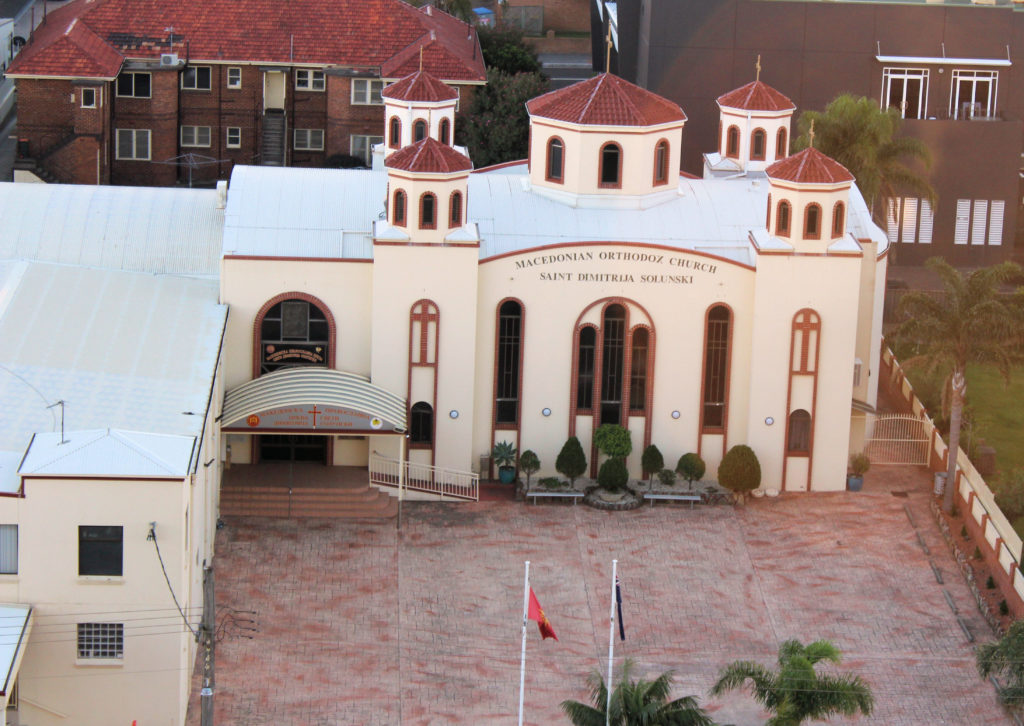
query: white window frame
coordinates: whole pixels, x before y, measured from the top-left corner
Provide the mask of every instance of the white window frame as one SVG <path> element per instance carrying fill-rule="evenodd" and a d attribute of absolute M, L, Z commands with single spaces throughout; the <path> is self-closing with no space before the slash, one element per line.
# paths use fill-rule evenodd
<path fill-rule="evenodd" d="M 296 90 L 300 90 L 316 92 L 321 92 L 325 91 L 326 85 L 325 71 L 313 69 L 296 69 L 295 74 L 295 86 Z"/>
<path fill-rule="evenodd" d="M 383 79 L 364 78 L 353 78 L 351 88 L 351 105 L 383 105 L 384 102 L 381 93 L 384 87 L 384 83 Z"/>
<path fill-rule="evenodd" d="M 226 87 L 229 89 L 240 89 L 242 86 L 242 71 L 241 67 L 228 67 L 226 71 Z"/>
<path fill-rule="evenodd" d="M 949 116 L 954 119 L 992 118 L 996 116 L 997 109 L 998 79 L 999 71 L 953 69 L 952 74 L 952 79 Z M 983 108 L 981 101 L 977 101 L 977 89 L 980 84 L 989 84 L 989 93 Z M 968 82 L 971 86 L 970 98 L 961 98 L 960 91 L 961 82 Z"/>
<path fill-rule="evenodd" d="M 151 158 L 152 145 L 151 140 L 151 131 L 148 129 L 127 129 L 117 128 L 115 135 L 115 154 L 117 160 L 149 161 Z M 121 136 L 124 132 L 132 134 L 132 156 L 121 156 Z M 138 149 L 139 145 L 138 140 L 140 134 L 144 135 L 146 142 L 146 152 L 144 156 L 139 155 Z"/>
<path fill-rule="evenodd" d="M 241 127 L 227 127 L 226 132 L 226 148 L 233 149 L 241 148 L 241 134 L 242 132 Z M 232 138 L 233 133 L 237 138 L 233 143 Z"/>
<path fill-rule="evenodd" d="M 4 575 L 8 576 L 17 575 L 19 562 L 18 547 L 19 543 L 18 541 L 19 533 L 17 524 L 0 524 L 0 576 Z"/>
<path fill-rule="evenodd" d="M 100 95 L 101 89 L 91 88 L 80 88 L 80 104 L 81 108 L 92 109 L 98 108 L 100 104 Z M 92 104 L 86 103 L 86 93 L 92 93 Z"/>
<path fill-rule="evenodd" d="M 180 127 L 180 146 L 187 147 L 210 148 L 211 144 L 211 127 L 207 126 L 190 126 L 186 125 Z"/>
<path fill-rule="evenodd" d="M 180 74 L 180 86 L 182 90 L 208 91 L 212 90 L 212 66 L 198 66 L 189 66 L 182 70 Z M 201 70 L 205 70 L 208 76 L 206 86 L 199 85 L 199 76 Z M 186 78 L 189 71 L 192 71 L 193 85 L 186 85 Z"/>
<path fill-rule="evenodd" d="M 321 129 L 293 129 L 293 149 L 297 151 L 324 151 L 324 131 Z M 320 139 L 317 145 L 317 139 Z"/>
<path fill-rule="evenodd" d="M 124 624 L 111 622 L 85 622 L 76 624 L 76 653 L 78 662 L 122 662 L 124 657 Z"/>
<path fill-rule="evenodd" d="M 355 157 L 362 159 L 368 167 L 372 165 L 372 150 L 373 146 L 384 142 L 384 137 L 375 135 L 360 135 L 354 134 L 350 136 L 350 154 Z M 365 145 L 365 153 L 362 153 L 357 150 L 357 139 L 362 141 Z"/>
<path fill-rule="evenodd" d="M 148 72 L 124 72 L 120 76 L 132 76 L 132 94 L 124 94 L 120 93 L 120 89 L 119 78 L 114 80 L 115 93 L 117 97 L 128 98 L 152 98 L 152 74 Z M 149 92 L 145 95 L 140 95 L 135 92 L 135 77 L 144 75 L 149 77 Z"/>
<path fill-rule="evenodd" d="M 929 74 L 928 69 L 924 69 L 904 67 L 885 67 L 883 71 L 883 81 L 881 101 L 881 109 L 892 107 L 889 103 L 893 83 L 902 84 L 902 95 L 903 102 L 895 107 L 899 111 L 902 118 L 907 118 L 907 92 L 908 82 L 914 80 L 920 81 L 920 87 L 918 93 L 918 114 L 909 118 L 923 119 L 927 117 Z"/>

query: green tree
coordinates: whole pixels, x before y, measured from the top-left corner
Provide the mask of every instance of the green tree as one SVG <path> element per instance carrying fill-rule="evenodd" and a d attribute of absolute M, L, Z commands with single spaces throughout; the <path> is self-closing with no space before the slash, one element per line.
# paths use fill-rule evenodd
<path fill-rule="evenodd" d="M 761 477 L 761 472 L 758 460 L 752 449 L 745 445 L 738 445 L 729 449 L 719 466 L 718 477 L 721 486 L 737 494 L 741 497 L 747 492 L 754 490 L 760 485 Z"/>
<path fill-rule="evenodd" d="M 595 447 L 611 459 L 626 459 L 632 451 L 632 446 L 630 432 L 622 426 L 617 424 L 602 424 L 594 433 L 593 440 Z"/>
<path fill-rule="evenodd" d="M 820 640 L 805 646 L 796 640 L 788 640 L 779 647 L 778 669 L 773 671 L 758 663 L 750 661 L 736 661 L 722 668 L 710 694 L 716 696 L 740 688 L 749 680 L 752 685 L 754 698 L 773 715 L 764 726 L 798 726 L 811 719 L 819 720 L 826 719 L 835 714 L 853 715 L 859 712 L 870 716 L 874 702 L 870 687 L 858 676 L 843 675 L 835 676 L 818 674 L 813 667 L 821 661 L 840 662 L 840 652 L 831 642 Z"/>
<path fill-rule="evenodd" d="M 577 437 L 572 436 L 565 443 L 557 456 L 555 467 L 557 471 L 565 476 L 570 480 L 570 484 L 574 486 L 575 480 L 586 471 L 587 463 L 583 449 Z"/>
<path fill-rule="evenodd" d="M 541 73 L 541 65 L 535 52 L 523 40 L 523 34 L 518 28 L 506 26 L 498 27 L 481 26 L 477 29 L 483 58 L 487 68 L 496 70 L 509 75 L 520 73 Z"/>
<path fill-rule="evenodd" d="M 536 453 L 531 450 L 526 450 L 520 455 L 519 462 L 519 469 L 526 474 L 527 480 L 526 487 L 529 491 L 531 475 L 540 469 L 540 461 Z"/>
<path fill-rule="evenodd" d="M 591 705 L 571 700 L 562 701 L 561 708 L 574 726 L 636 726 L 714 726 L 713 720 L 697 705 L 697 701 L 692 695 L 669 701 L 674 673 L 668 670 L 652 681 L 632 679 L 634 665 L 631 660 L 626 660 L 619 680 L 612 691 L 609 708 L 608 691 L 601 673 L 595 670 L 588 676 L 587 683 L 591 692 Z"/>
<path fill-rule="evenodd" d="M 624 459 L 618 458 L 610 458 L 603 463 L 600 468 L 598 474 L 598 485 L 603 489 L 610 492 L 618 492 L 628 483 L 629 475 Z"/>
<path fill-rule="evenodd" d="M 904 191 L 935 202 L 936 194 L 926 175 L 919 173 L 918 168 L 929 169 L 932 157 L 927 145 L 919 139 L 898 134 L 903 121 L 897 109 L 880 110 L 877 100 L 845 93 L 832 100 L 823 111 L 804 111 L 799 120 L 800 135 L 794 145 L 798 150 L 808 146 L 810 123 L 814 121 L 814 147 L 842 164 L 852 173 L 862 194 L 876 219 L 882 221 L 889 208 L 889 201 Z"/>
<path fill-rule="evenodd" d="M 1000 700 L 1006 704 L 1018 706 L 1024 703 L 1024 621 L 1015 621 L 1006 633 L 999 641 L 979 645 L 976 650 L 976 666 L 981 677 L 987 679 L 991 676 L 999 676 L 1006 680 L 1006 685 L 1000 686 L 998 692 Z"/>
<path fill-rule="evenodd" d="M 653 483 L 653 477 L 664 468 L 664 458 L 660 451 L 655 445 L 652 444 L 644 449 L 641 458 L 641 464 L 643 471 L 649 475 L 651 483 Z"/>
<path fill-rule="evenodd" d="M 899 304 L 898 313 L 903 320 L 893 337 L 915 352 L 903 363 L 908 370 L 919 366 L 927 374 L 941 373 L 945 379 L 943 400 L 950 413 L 948 469 L 943 508 L 946 513 L 953 511 L 955 475 L 966 389 L 966 370 L 969 363 L 993 363 L 1008 382 L 1013 362 L 1021 356 L 1021 288 L 1014 297 L 1001 296 L 1000 289 L 1005 282 L 1021 274 L 1021 267 L 1007 262 L 964 274 L 940 258 L 931 258 L 925 263 L 940 279 L 942 290 L 936 295 L 922 290 L 905 293 Z"/>
<path fill-rule="evenodd" d="M 688 489 L 692 490 L 692 484 L 694 480 L 699 480 L 703 477 L 706 470 L 705 463 L 698 454 L 690 452 L 681 456 L 677 463 L 675 471 L 688 481 Z"/>
<path fill-rule="evenodd" d="M 487 84 L 475 90 L 468 114 L 461 116 L 457 119 L 459 139 L 466 145 L 477 168 L 504 162 L 524 159 L 528 156 L 529 119 L 525 105 L 527 101 L 546 92 L 548 88 L 548 80 L 536 73 L 520 73 L 509 75 L 495 69 L 487 71 Z"/>

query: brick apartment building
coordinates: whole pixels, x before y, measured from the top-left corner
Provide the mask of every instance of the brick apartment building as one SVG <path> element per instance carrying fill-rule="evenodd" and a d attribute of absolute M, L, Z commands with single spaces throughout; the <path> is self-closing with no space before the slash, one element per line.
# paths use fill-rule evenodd
<path fill-rule="evenodd" d="M 337 157 L 352 156 L 369 164 L 371 145 L 381 142 L 384 124 L 383 85 L 423 68 L 456 89 L 465 105 L 474 87 L 485 82 L 485 68 L 474 28 L 431 7 L 417 9 L 400 0 L 252 0 L 242 3 L 209 3 L 198 0 L 156 0 L 142 4 L 128 0 L 76 0 L 49 14 L 6 73 L 18 83 L 18 168 L 31 171 L 49 182 L 141 185 L 196 184 L 227 178 L 234 164 L 321 166 L 345 162 Z"/>
<path fill-rule="evenodd" d="M 983 4 L 949 0 L 904 0 L 897 2 L 826 0 L 631 0 L 615 3 L 591 0 L 594 65 L 605 66 L 605 31 L 612 24 L 611 71 L 682 105 L 689 118 L 683 140 L 683 169 L 700 175 L 703 164 L 702 152 L 716 146 L 719 117 L 716 101 L 722 88 L 737 87 L 754 80 L 756 59 L 761 56 L 761 79 L 790 98 L 798 108 L 820 110 L 839 93 L 848 92 L 876 99 L 882 107 L 898 107 L 904 118 L 902 132 L 926 141 L 935 159 L 929 177 L 939 196 L 935 206 L 912 196 L 898 198 L 896 216 L 886 222 L 896 265 L 915 266 L 938 254 L 958 266 L 975 267 L 1024 256 L 1020 225 L 1021 163 L 1024 142 L 1024 77 L 1017 68 L 1024 50 L 1024 6 L 1012 0 L 989 0 Z"/>

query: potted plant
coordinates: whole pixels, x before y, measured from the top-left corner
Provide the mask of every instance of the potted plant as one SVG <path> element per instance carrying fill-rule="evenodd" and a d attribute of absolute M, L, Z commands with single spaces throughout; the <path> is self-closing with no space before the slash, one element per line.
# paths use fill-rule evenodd
<path fill-rule="evenodd" d="M 514 445 L 508 441 L 503 441 L 495 444 L 492 450 L 492 458 L 498 468 L 499 479 L 500 483 L 509 484 L 515 480 L 515 463 L 517 451 Z"/>
<path fill-rule="evenodd" d="M 870 468 L 870 461 L 868 456 L 862 452 L 851 454 L 849 461 L 849 469 L 847 477 L 847 486 L 848 490 L 856 492 L 861 490 L 863 485 L 863 476 Z"/>

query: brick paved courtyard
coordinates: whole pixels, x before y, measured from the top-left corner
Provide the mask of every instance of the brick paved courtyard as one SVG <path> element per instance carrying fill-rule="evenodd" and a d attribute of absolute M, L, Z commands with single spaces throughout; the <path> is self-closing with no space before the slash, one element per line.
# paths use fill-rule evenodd
<path fill-rule="evenodd" d="M 535 506 L 509 502 L 407 504 L 401 533 L 393 525 L 318 520 L 230 519 L 218 536 L 216 562 L 218 608 L 256 609 L 260 628 L 254 639 L 226 638 L 217 651 L 216 723 L 236 725 L 514 724 L 517 706 L 524 560 L 531 560 L 531 582 L 561 641 L 541 641 L 531 622 L 527 650 L 526 723 L 567 724 L 557 705 L 566 698 L 585 699 L 584 677 L 592 668 L 607 666 L 610 561 L 617 557 L 623 586 L 626 642 L 616 642 L 616 665 L 625 657 L 636 659 L 640 676 L 676 670 L 676 695 L 696 695 L 720 723 L 760 726 L 766 718 L 744 692 L 709 700 L 706 693 L 721 665 L 738 658 L 773 664 L 778 644 L 788 638 L 833 640 L 844 652 L 844 667 L 860 674 L 872 685 L 878 703 L 871 719 L 833 719 L 830 723 L 979 726 L 1011 723 L 998 706 L 992 688 L 975 675 L 972 650 L 942 592 L 945 588 L 979 642 L 991 638 L 928 510 L 927 474 L 922 470 L 875 467 L 864 492 L 786 496 L 754 500 L 744 507 L 656 507 L 615 514 L 559 504 Z M 199 725 L 196 688 L 189 723 Z M 936 582 L 928 558 L 943 572 L 945 585 Z"/>

